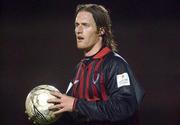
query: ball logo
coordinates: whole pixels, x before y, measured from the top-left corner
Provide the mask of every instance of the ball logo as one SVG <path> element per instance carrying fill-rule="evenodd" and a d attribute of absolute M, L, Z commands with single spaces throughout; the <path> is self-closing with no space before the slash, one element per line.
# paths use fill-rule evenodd
<path fill-rule="evenodd" d="M 42 120 L 45 121 L 49 122 L 48 121 L 43 114 L 39 111 L 38 110 L 35 105 L 33 105 L 34 111 L 34 116 L 33 117 L 37 119 L 38 121 Z M 32 117 L 32 119 L 33 119 L 33 118 Z"/>

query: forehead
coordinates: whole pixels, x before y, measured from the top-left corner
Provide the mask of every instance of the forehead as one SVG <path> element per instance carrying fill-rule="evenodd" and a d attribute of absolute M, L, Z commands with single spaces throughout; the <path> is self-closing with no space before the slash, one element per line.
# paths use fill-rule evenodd
<path fill-rule="evenodd" d="M 95 23 L 94 19 L 91 13 L 86 11 L 80 11 L 77 15 L 75 21 L 75 22 L 82 23 Z"/>

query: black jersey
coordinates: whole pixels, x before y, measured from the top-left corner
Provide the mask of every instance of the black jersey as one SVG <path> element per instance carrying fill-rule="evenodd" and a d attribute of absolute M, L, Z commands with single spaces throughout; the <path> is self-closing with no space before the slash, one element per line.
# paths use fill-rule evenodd
<path fill-rule="evenodd" d="M 76 123 L 85 124 L 106 124 L 111 125 L 115 124 L 130 125 L 137 125 L 138 123 L 136 118 L 136 112 L 138 111 L 139 103 L 142 99 L 143 93 L 140 88 L 128 64 L 121 56 L 116 53 L 112 52 L 108 47 L 104 47 L 104 48 L 92 57 L 82 59 L 75 69 L 74 77 L 70 83 L 67 90 L 67 94 L 76 98 L 74 102 L 74 107 L 73 105 L 74 112 L 67 117 L 72 117 Z"/>

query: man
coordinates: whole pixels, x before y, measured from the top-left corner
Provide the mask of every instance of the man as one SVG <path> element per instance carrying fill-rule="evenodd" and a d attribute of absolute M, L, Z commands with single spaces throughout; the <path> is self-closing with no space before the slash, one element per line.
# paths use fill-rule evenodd
<path fill-rule="evenodd" d="M 58 98 L 48 100 L 49 103 L 54 103 L 54 105 L 48 108 L 51 110 L 55 110 L 54 113 L 56 115 L 62 114 L 59 120 L 59 125 L 66 124 L 103 124 L 114 125 L 112 124 L 133 125 L 138 124 L 136 115 L 138 111 L 139 105 L 143 96 L 143 92 L 138 85 L 127 62 L 119 55 L 116 52 L 116 45 L 113 39 L 111 29 L 111 21 L 107 10 L 103 6 L 94 4 L 87 4 L 83 5 L 78 5 L 76 12 L 75 27 L 75 31 L 77 43 L 77 48 L 84 51 L 84 57 L 77 66 L 75 70 L 74 76 L 69 85 L 66 94 L 64 94 L 57 92 L 52 92 L 52 94 Z"/>

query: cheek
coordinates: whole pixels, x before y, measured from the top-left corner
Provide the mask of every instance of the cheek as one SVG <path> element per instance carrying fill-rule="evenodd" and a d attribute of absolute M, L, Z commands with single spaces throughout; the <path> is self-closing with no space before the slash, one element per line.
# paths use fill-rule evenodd
<path fill-rule="evenodd" d="M 96 32 L 91 30 L 92 31 L 88 31 L 84 34 L 86 34 L 86 39 L 91 41 L 91 42 L 95 40 L 97 37 L 97 36 Z"/>
<path fill-rule="evenodd" d="M 94 33 L 93 33 L 89 36 L 89 40 L 93 43 L 97 41 L 98 39 L 98 35 Z"/>

